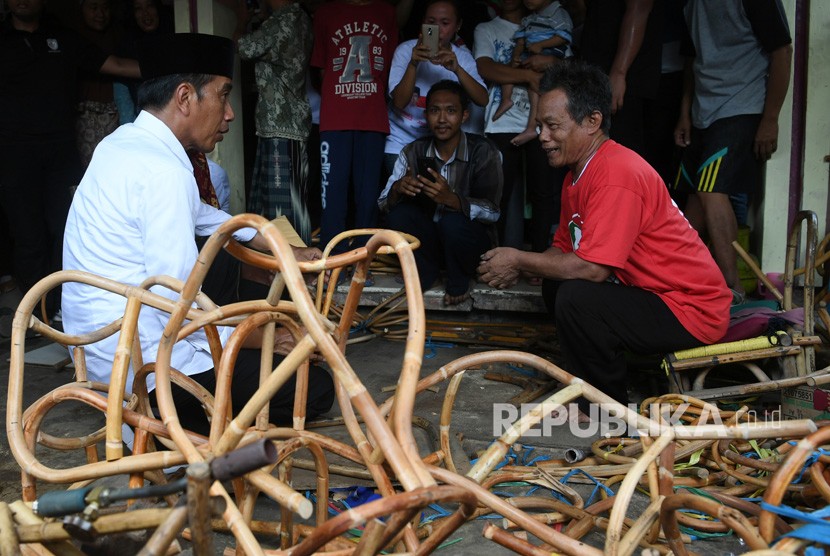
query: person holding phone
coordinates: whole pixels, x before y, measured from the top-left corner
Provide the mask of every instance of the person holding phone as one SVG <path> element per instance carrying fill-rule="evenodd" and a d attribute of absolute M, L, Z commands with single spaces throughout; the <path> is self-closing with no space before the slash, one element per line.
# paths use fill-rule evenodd
<path fill-rule="evenodd" d="M 424 93 L 435 83 L 446 78 L 460 83 L 468 97 L 478 106 L 485 107 L 488 101 L 487 89 L 477 70 L 475 61 L 469 49 L 452 43 L 461 26 L 459 4 L 454 0 L 430 0 L 427 5 L 420 39 L 402 42 L 395 51 L 389 74 L 389 89 L 392 101 L 389 110 L 390 133 L 386 140 L 385 147 L 387 171 L 391 172 L 398 154 L 409 143 L 428 134 L 429 130 L 424 116 L 425 100 Z M 465 131 L 473 130 L 465 124 Z"/>
<path fill-rule="evenodd" d="M 480 256 L 496 244 L 495 224 L 498 220 L 503 181 L 500 154 L 497 147 L 487 138 L 462 131 L 462 125 L 469 117 L 469 99 L 465 90 L 456 80 L 442 80 L 431 87 L 426 97 L 426 117 L 431 135 L 417 139 L 405 147 L 398 156 L 391 176 L 377 203 L 386 214 L 386 224 L 390 228 L 414 235 L 421 241 L 421 247 L 414 252 L 422 289 L 429 289 L 438 278 L 442 267 L 446 272 L 445 305 L 455 305 L 468 299 L 471 281 L 475 275 Z"/>

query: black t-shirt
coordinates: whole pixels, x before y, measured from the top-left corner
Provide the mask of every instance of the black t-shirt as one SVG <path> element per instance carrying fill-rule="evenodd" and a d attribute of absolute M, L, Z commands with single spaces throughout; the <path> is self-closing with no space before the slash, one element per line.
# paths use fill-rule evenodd
<path fill-rule="evenodd" d="M 98 71 L 106 60 L 107 54 L 72 31 L 47 21 L 41 22 L 40 28 L 33 33 L 15 30 L 8 20 L 0 29 L 0 144 L 65 140 L 74 137 L 75 107 L 77 98 L 79 70 Z"/>
<path fill-rule="evenodd" d="M 578 55 L 587 62 L 597 65 L 607 74 L 611 69 L 617 50 L 621 24 L 626 8 L 626 0 L 586 0 L 586 13 Z M 643 98 L 656 98 L 661 72 L 663 9 L 663 0 L 656 0 L 649 15 L 642 44 L 626 75 L 626 93 Z"/>

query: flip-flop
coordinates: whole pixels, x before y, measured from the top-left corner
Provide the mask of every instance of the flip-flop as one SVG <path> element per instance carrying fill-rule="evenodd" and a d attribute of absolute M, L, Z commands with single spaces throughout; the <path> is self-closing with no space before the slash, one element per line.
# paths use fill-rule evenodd
<path fill-rule="evenodd" d="M 469 290 L 466 292 L 458 296 L 450 296 L 449 294 L 445 293 L 443 300 L 443 304 L 446 306 L 452 306 L 459 305 L 472 298 Z M 459 299 L 453 303 L 449 303 L 447 299 L 450 297 Z"/>

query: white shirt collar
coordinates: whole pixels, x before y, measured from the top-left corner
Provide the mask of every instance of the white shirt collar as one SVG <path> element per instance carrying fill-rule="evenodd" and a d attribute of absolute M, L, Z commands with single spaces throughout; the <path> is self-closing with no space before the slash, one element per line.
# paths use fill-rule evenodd
<path fill-rule="evenodd" d="M 192 171 L 192 164 L 184 148 L 168 126 L 161 120 L 149 112 L 142 110 L 134 122 L 135 125 L 153 135 L 173 153 L 182 163 L 185 168 Z"/>

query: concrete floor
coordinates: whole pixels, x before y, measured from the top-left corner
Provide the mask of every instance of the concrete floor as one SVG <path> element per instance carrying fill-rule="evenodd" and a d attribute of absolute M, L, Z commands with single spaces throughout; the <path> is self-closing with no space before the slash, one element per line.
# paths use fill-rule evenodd
<path fill-rule="evenodd" d="M 485 447 L 494 439 L 494 404 L 505 402 L 520 391 L 520 387 L 485 379 L 480 371 L 467 374 L 461 386 L 453 412 L 452 431 L 463 434 L 462 449 L 470 454 Z M 383 389 L 396 383 L 403 357 L 404 343 L 380 338 L 348 346 L 347 358 L 376 401 L 380 402 L 391 395 Z M 544 429 L 539 435 L 523 439 L 524 451 L 534 448 L 533 454 L 561 459 L 565 449 L 574 447 L 588 450 L 598 435 L 575 434 L 566 425 Z M 44 429 L 55 434 L 75 435 L 83 431 L 89 432 L 101 426 L 102 420 L 98 413 L 87 408 L 67 405 L 51 415 Z M 458 555 L 507 554 L 511 553 L 480 536 L 485 521 L 477 520 L 466 524 L 449 538 L 456 543 L 438 552 Z M 506 323 L 518 327 L 527 326 L 541 330 L 550 323 L 542 313 L 475 312 L 452 313 L 451 318 L 457 321 Z M 71 370 L 27 365 L 26 399 L 34 399 L 55 387 L 71 380 Z M 421 374 L 422 378 L 437 370 L 440 366 L 466 354 L 493 348 L 443 342 L 428 347 Z M 0 442 L 0 500 L 10 502 L 20 497 L 19 468 L 10 453 L 4 436 Z M 436 426 L 447 383 L 442 383 L 438 392 L 425 392 L 417 399 L 416 414 Z M 740 545 L 731 537 L 726 540 L 693 548 L 704 553 L 721 553 L 740 552 Z M 0 377 L 7 383 L 9 340 L 0 340 Z M 314 485 L 311 473 L 298 470 L 294 476 L 294 486 L 298 489 L 310 488 Z M 537 342 L 534 349 L 556 362 L 555 342 Z M 256 513 L 264 519 L 274 519 L 274 505 L 263 501 Z M 41 457 L 55 466 L 65 465 L 69 458 L 64 454 L 46 454 Z M 646 497 L 639 495 L 629 510 L 634 518 L 647 504 Z M 333 476 L 331 485 L 339 487 L 360 484 L 359 480 Z M 604 537 L 595 533 L 583 539 L 598 548 L 604 545 Z M 428 435 L 416 429 L 424 453 L 431 451 Z M 14 293 L 0 297 L 0 306 L 15 307 L 16 299 Z M 586 500 L 593 489 L 588 485 L 573 485 Z M 347 437 L 343 429 L 328 429 L 322 432 L 340 438 Z M 26 343 L 33 349 L 48 344 L 42 338 Z M 429 312 L 427 318 L 448 319 L 447 314 Z M 116 543 L 120 554 L 131 553 L 127 545 Z M 220 535 L 217 544 L 224 547 L 231 540 Z M 524 372 L 505 367 L 492 369 L 509 373 Z M 525 489 L 513 488 L 511 494 L 520 496 Z M 5 411 L 5 396 L 0 396 L 0 410 Z M 335 408 L 329 416 L 336 417 L 340 412 Z M 535 495 L 549 495 L 539 491 Z"/>

